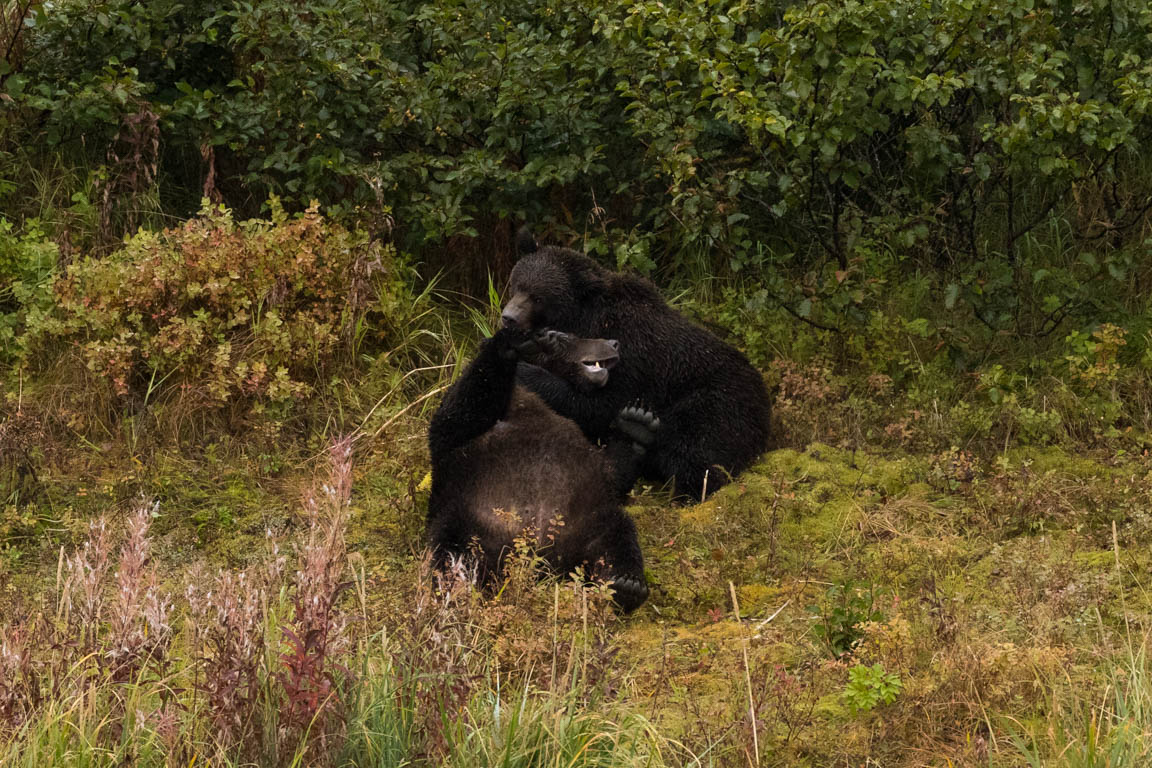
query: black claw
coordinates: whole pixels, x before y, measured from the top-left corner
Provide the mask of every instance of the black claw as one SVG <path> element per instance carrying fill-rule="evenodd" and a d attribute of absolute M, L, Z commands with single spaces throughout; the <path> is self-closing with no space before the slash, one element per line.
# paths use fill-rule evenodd
<path fill-rule="evenodd" d="M 616 578 L 610 583 L 614 593 L 614 601 L 627 613 L 632 612 L 646 601 L 649 594 L 649 590 L 643 578 L 625 576 Z"/>
<path fill-rule="evenodd" d="M 620 411 L 615 422 L 616 428 L 633 441 L 634 446 L 638 452 L 643 452 L 655 442 L 660 423 L 659 419 L 650 411 L 640 406 L 627 406 Z"/>

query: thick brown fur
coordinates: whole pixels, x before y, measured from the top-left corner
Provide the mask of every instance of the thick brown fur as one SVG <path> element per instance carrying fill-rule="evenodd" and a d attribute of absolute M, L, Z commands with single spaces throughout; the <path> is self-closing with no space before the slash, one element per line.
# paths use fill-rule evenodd
<path fill-rule="evenodd" d="M 593 392 L 581 392 L 538 366 L 521 365 L 519 380 L 542 397 L 556 412 L 575 421 L 590 439 L 601 440 L 609 436 L 617 413 L 628 404 L 639 401 L 661 418 L 660 435 L 640 465 L 641 476 L 660 482 L 673 479 L 677 496 L 697 499 L 721 486 L 752 463 L 767 448 L 770 430 L 770 400 L 763 379 L 743 354 L 670 308 L 652 283 L 640 277 L 610 271 L 584 255 L 567 248 L 537 246 L 530 234 L 520 236 L 517 243 L 524 254 L 510 275 L 510 297 L 503 315 L 504 326 L 526 329 L 549 327 L 583 337 L 605 337 L 620 340 L 620 360 L 606 386 Z"/>
<path fill-rule="evenodd" d="M 518 353 L 529 333 L 504 329 L 484 343 L 477 356 L 447 395 L 433 418 L 429 434 L 432 463 L 432 487 L 428 515 L 428 536 L 438 562 L 478 552 L 481 576 L 488 581 L 500 574 L 503 561 L 518 538 L 525 538 L 555 570 L 564 574 L 582 567 L 587 574 L 611 580 L 621 607 L 632 611 L 646 599 L 642 556 L 633 522 L 621 508 L 621 489 L 632 486 L 640 450 L 631 440 L 617 439 L 606 450 L 590 443 L 576 424 L 552 411 L 540 398 L 515 382 Z M 572 359 L 550 359 L 535 358 L 579 387 Z"/>

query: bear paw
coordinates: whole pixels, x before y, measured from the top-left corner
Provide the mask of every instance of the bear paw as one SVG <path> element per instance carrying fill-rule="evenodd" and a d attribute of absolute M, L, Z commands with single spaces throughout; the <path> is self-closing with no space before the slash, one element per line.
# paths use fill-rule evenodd
<path fill-rule="evenodd" d="M 614 578 L 610 583 L 614 596 L 614 600 L 625 613 L 630 613 L 644 603 L 649 595 L 649 589 L 642 576 L 620 576 Z"/>
<path fill-rule="evenodd" d="M 537 331 L 532 341 L 536 347 L 534 353 L 535 357 L 550 358 L 557 358 L 563 355 L 572 342 L 572 335 L 560 331 L 549 329 Z"/>
<path fill-rule="evenodd" d="M 639 406 L 629 406 L 622 409 L 617 416 L 614 426 L 622 433 L 631 439 L 638 453 L 644 453 L 654 444 L 660 425 L 660 420 L 651 411 Z"/>
<path fill-rule="evenodd" d="M 516 328 L 503 328 L 493 335 L 492 340 L 501 359 L 512 361 L 517 361 L 538 352 L 539 346 L 531 332 Z"/>
<path fill-rule="evenodd" d="M 506 335 L 506 343 L 500 352 L 503 359 L 520 360 L 535 364 L 561 356 L 571 342 L 571 335 L 562 332 L 548 329 L 538 331 L 534 333 L 518 329 L 507 328 L 498 332 Z"/>

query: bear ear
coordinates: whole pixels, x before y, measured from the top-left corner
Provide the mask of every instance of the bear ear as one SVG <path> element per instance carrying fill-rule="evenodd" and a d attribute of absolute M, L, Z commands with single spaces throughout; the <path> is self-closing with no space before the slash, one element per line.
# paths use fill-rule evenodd
<path fill-rule="evenodd" d="M 516 245 L 518 254 L 522 256 L 528 254 L 535 253 L 538 249 L 538 245 L 536 240 L 528 226 L 524 225 L 518 231 L 516 237 Z"/>

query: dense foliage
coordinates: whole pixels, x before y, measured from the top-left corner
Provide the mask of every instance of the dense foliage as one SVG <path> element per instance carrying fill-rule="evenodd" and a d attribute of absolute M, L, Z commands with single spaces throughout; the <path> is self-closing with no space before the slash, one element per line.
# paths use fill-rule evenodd
<path fill-rule="evenodd" d="M 117 395 L 146 397 L 156 389 L 184 389 L 202 408 L 257 395 L 283 401 L 304 396 L 344 352 L 350 352 L 357 323 L 367 311 L 370 277 L 385 268 L 379 250 L 337 226 L 327 226 L 313 209 L 290 222 L 277 210 L 271 222 L 253 221 L 237 225 L 225 209 L 209 210 L 177 229 L 160 233 L 142 232 L 129 239 L 124 248 L 107 257 L 73 264 L 56 284 L 57 308 L 31 329 L 38 341 L 63 340 L 75 345 L 88 368 L 111 384 Z"/>
<path fill-rule="evenodd" d="M 882 282 L 925 271 L 940 275 L 932 291 L 935 306 L 975 317 L 990 330 L 1046 336 L 1068 318 L 1091 321 L 1142 280 L 1143 226 L 1152 199 L 1140 147 L 1149 136 L 1152 101 L 1152 11 L 1139 0 L 874 0 L 842 3 L 656 2 L 607 3 L 327 0 L 302 7 L 279 0 L 197 3 L 76 0 L 57 4 L 17 2 L 25 23 L 8 28 L 7 58 L 0 66 L 0 194 L 7 209 L 21 209 L 29 155 L 49 149 L 69 153 L 95 180 L 86 202 L 106 230 L 139 224 L 141 207 L 192 213 L 202 193 L 251 213 L 272 191 L 304 208 L 312 198 L 365 222 L 384 222 L 391 207 L 407 250 L 456 235 L 481 236 L 480 255 L 502 248 L 512 221 L 525 217 L 585 239 L 586 246 L 641 271 L 743 273 L 762 281 L 759 301 L 827 327 L 866 324 Z"/>

